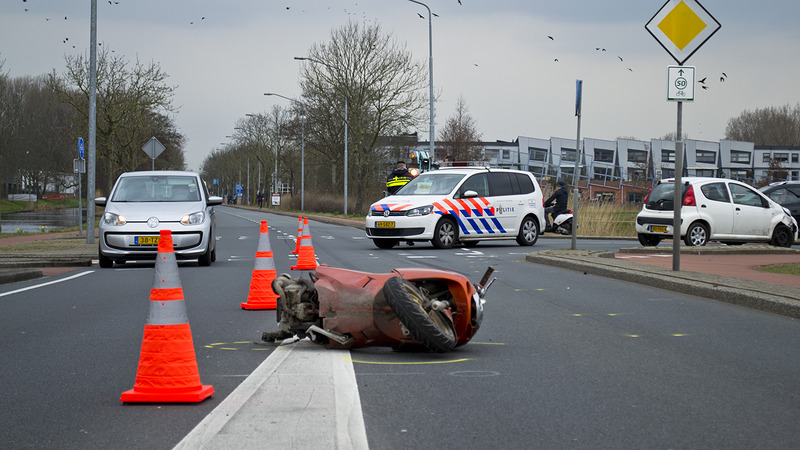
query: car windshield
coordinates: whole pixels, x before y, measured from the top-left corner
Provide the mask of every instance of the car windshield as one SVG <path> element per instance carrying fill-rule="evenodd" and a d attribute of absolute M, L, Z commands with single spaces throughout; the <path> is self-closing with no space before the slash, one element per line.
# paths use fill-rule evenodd
<path fill-rule="evenodd" d="M 440 172 L 428 172 L 420 175 L 408 183 L 398 191 L 395 195 L 446 195 L 451 193 L 457 185 L 465 176 L 465 174 L 451 174 Z"/>
<path fill-rule="evenodd" d="M 192 202 L 200 200 L 199 186 L 195 177 L 187 176 L 133 176 L 120 179 L 111 199 L 115 202 Z"/>
<path fill-rule="evenodd" d="M 673 210 L 674 200 L 674 182 L 665 182 L 655 186 L 649 194 L 645 208 L 653 210 Z M 688 187 L 684 184 L 683 191 L 684 197 L 688 188 Z"/>

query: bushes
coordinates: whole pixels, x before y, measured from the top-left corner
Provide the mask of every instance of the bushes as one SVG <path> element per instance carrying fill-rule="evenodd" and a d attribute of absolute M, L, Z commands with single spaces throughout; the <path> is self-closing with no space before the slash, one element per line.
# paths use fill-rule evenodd
<path fill-rule="evenodd" d="M 641 209 L 641 205 L 622 205 L 610 203 L 600 203 L 581 200 L 578 207 L 578 234 L 582 236 L 620 236 L 631 237 L 636 236 L 635 227 L 635 220 L 636 216 Z"/>

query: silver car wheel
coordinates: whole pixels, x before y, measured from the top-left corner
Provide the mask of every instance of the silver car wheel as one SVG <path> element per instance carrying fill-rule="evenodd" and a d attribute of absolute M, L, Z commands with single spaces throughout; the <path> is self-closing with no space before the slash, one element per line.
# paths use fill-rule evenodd
<path fill-rule="evenodd" d="M 684 240 L 687 246 L 704 246 L 708 241 L 709 236 L 706 227 L 702 224 L 698 223 L 690 224 L 690 227 Z"/>

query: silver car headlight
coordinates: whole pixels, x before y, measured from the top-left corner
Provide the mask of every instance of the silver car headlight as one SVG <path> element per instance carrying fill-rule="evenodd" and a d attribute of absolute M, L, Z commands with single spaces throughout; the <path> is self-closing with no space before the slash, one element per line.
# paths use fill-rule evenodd
<path fill-rule="evenodd" d="M 414 217 L 428 215 L 433 212 L 433 205 L 427 205 L 408 210 L 406 217 Z"/>
<path fill-rule="evenodd" d="M 128 222 L 124 216 L 108 212 L 105 212 L 103 218 L 105 224 L 113 226 L 123 226 Z"/>
<path fill-rule="evenodd" d="M 201 211 L 197 212 L 183 216 L 180 221 L 184 225 L 198 225 L 203 223 L 205 218 L 205 212 Z"/>

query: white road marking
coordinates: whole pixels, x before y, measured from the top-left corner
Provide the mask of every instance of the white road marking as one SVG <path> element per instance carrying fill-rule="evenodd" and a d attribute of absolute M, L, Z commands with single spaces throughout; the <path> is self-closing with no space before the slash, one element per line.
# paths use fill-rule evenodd
<path fill-rule="evenodd" d="M 83 272 L 71 276 L 39 284 L 3 293 L 0 293 L 0 297 L 2 297 L 26 291 L 58 283 L 70 280 L 90 274 L 94 272 L 94 270 Z"/>
<path fill-rule="evenodd" d="M 328 350 L 307 340 L 275 349 L 263 363 L 178 443 L 175 449 L 220 448 L 288 448 L 367 449 L 368 445 L 358 389 L 349 350 Z"/>

